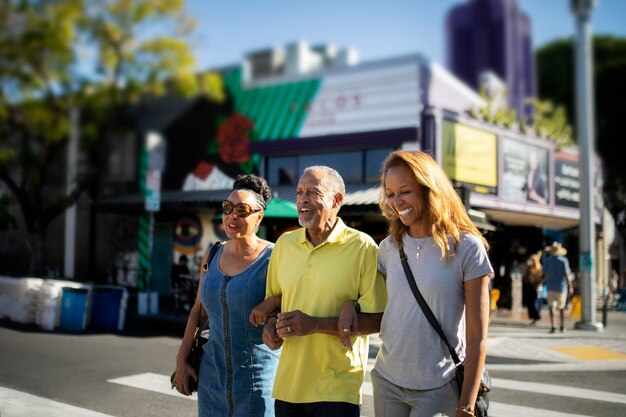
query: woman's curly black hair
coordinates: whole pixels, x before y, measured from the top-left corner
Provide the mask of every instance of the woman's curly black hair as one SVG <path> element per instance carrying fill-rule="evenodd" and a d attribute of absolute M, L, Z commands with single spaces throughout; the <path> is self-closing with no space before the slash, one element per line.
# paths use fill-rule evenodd
<path fill-rule="evenodd" d="M 261 196 L 266 204 L 272 197 L 272 192 L 266 180 L 263 178 L 253 174 L 249 174 L 245 175 L 238 175 L 235 180 L 233 186 L 233 190 L 249 190 L 254 192 Z"/>

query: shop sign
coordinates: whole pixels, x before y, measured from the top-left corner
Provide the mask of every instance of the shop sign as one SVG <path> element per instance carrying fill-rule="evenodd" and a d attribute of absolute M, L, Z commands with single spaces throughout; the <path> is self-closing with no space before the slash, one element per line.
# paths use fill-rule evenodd
<path fill-rule="evenodd" d="M 161 171 L 154 169 L 148 169 L 146 177 L 145 205 L 145 210 L 148 211 L 155 212 L 160 210 L 160 201 L 161 179 Z"/>
<path fill-rule="evenodd" d="M 374 68 L 367 68 L 347 73 L 331 73 L 321 78 L 319 89 L 307 106 L 306 116 L 303 122 L 298 137 L 309 137 L 325 135 L 390 129 L 408 127 L 419 127 L 421 118 L 420 109 L 419 63 L 410 62 Z"/>
<path fill-rule="evenodd" d="M 555 204 L 561 206 L 574 207 L 578 207 L 580 202 L 580 191 L 579 168 L 577 159 L 556 154 L 554 164 Z"/>
<path fill-rule="evenodd" d="M 455 181 L 469 185 L 472 191 L 488 194 L 495 194 L 497 186 L 497 158 L 496 135 L 492 133 L 448 120 L 444 120 L 442 131 L 442 145 L 443 149 L 442 162 L 444 171 Z"/>

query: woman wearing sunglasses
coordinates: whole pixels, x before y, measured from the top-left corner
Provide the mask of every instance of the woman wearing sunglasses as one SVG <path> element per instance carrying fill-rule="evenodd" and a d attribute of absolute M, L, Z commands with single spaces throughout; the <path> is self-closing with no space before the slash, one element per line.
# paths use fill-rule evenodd
<path fill-rule="evenodd" d="M 254 175 L 239 175 L 234 183 L 233 190 L 222 204 L 222 220 L 225 232 L 229 240 L 218 249 L 212 261 L 202 276 L 196 301 L 188 319 L 187 328 L 177 358 L 177 370 L 174 385 L 180 393 L 191 394 L 185 381 L 191 376 L 198 380 L 198 409 L 200 417 L 217 416 L 246 416 L 265 417 L 274 416 L 274 402 L 271 393 L 279 352 L 271 351 L 262 341 L 262 326 L 256 327 L 248 321 L 252 309 L 265 299 L 266 272 L 273 244 L 258 237 L 257 233 L 267 203 L 271 197 L 271 191 L 264 179 Z M 199 378 L 185 360 L 188 355 L 201 304 L 207 313 L 210 325 L 210 336 L 204 347 Z"/>

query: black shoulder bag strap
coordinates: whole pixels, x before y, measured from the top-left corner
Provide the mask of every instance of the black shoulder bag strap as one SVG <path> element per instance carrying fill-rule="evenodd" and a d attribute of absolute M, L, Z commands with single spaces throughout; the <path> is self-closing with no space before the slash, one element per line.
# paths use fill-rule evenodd
<path fill-rule="evenodd" d="M 206 273 L 217 251 L 222 244 L 222 241 L 217 241 L 208 249 L 208 253 L 206 261 L 201 267 L 200 274 Z M 198 317 L 197 326 L 197 330 L 205 328 L 208 323 L 208 315 L 207 320 L 203 327 L 201 322 L 204 309 L 200 303 L 200 311 Z M 200 289 L 198 287 L 198 292 Z"/>
<path fill-rule="evenodd" d="M 408 264 L 406 256 L 402 246 L 400 246 L 399 251 L 401 262 L 409 285 L 416 299 L 424 314 L 433 328 L 445 343 L 456 366 L 458 366 L 461 362 L 456 352 L 451 345 L 448 340 L 432 311 L 423 297 L 417 286 L 413 275 Z"/>

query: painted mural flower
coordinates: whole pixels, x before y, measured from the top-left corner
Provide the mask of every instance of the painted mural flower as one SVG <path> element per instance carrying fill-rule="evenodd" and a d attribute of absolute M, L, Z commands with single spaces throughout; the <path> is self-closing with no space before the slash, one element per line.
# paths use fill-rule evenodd
<path fill-rule="evenodd" d="M 214 168 L 214 165 L 204 161 L 200 161 L 193 171 L 193 175 L 198 178 L 202 180 L 206 180 L 206 179 L 212 172 Z"/>
<path fill-rule="evenodd" d="M 250 159 L 249 146 L 249 132 L 253 129 L 254 125 L 253 121 L 244 116 L 239 113 L 234 113 L 219 126 L 217 140 L 220 156 L 223 162 L 228 163 L 245 163 Z"/>

